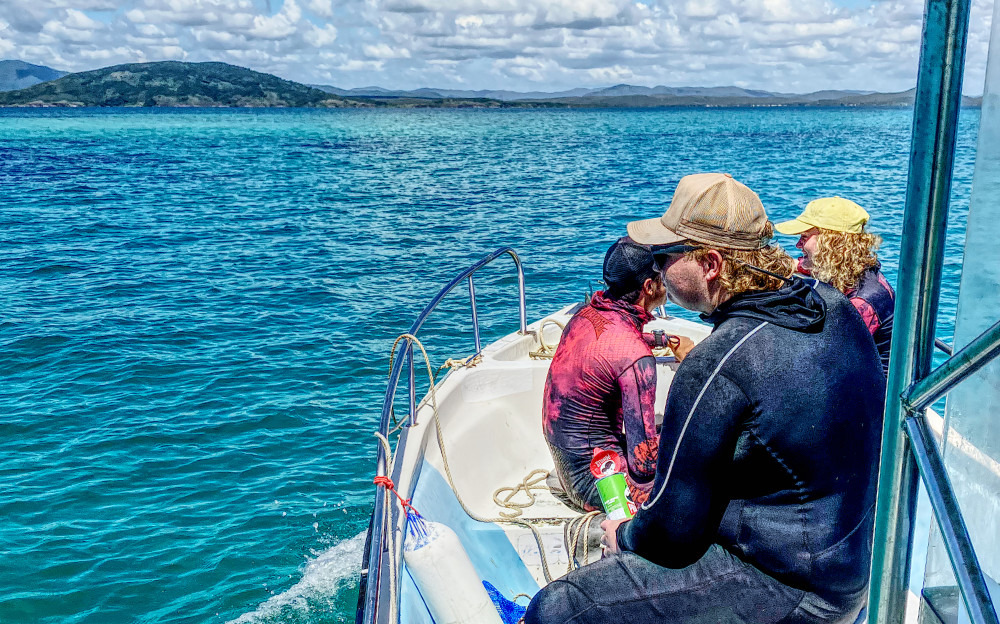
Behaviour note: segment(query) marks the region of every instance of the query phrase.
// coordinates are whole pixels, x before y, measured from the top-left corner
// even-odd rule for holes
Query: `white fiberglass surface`
[[[454,483],[467,507],[480,517],[495,517],[507,510],[494,503],[493,492],[499,487],[516,485],[534,469],[552,470],[552,461],[541,432],[541,401],[549,360],[531,358],[528,354],[540,347],[535,335],[541,323],[529,325],[529,336],[509,335],[485,347],[481,364],[453,371],[438,387],[437,402],[448,461]],[[410,479],[421,460],[429,463],[443,482],[445,472],[433,425],[431,402],[426,397],[418,416],[418,424],[410,430],[400,482],[403,491],[411,491]],[[539,587],[546,583],[536,540],[527,528],[514,524],[499,524],[510,543]],[[554,579],[566,573],[569,563],[561,524],[538,525],[548,561],[548,570]],[[930,514],[925,495],[921,499],[917,520],[912,591],[919,593]],[[523,518],[571,518],[578,515],[545,491],[536,493],[536,503],[524,510]],[[698,343],[710,333],[710,327],[681,319],[667,318],[654,320],[646,329],[662,329],[670,333],[686,335]],[[670,358],[659,358],[656,409],[658,419],[662,417],[668,389],[678,364]],[[549,322],[543,327],[545,343],[557,345],[561,332],[558,325]],[[570,319],[568,308],[546,318],[565,324]],[[913,594],[906,623],[915,622],[916,600]],[[579,557],[580,563],[601,556],[597,549]],[[942,420],[934,414],[935,431],[940,435]],[[475,561],[478,554],[476,546],[467,546]],[[435,511],[424,509],[424,513],[434,516]],[[414,502],[420,509],[421,501],[415,498]]]
[[[438,417],[441,423],[447,458],[453,481],[466,505],[478,515],[493,517],[504,510],[493,501],[493,493],[499,487],[516,485],[534,470],[552,470],[552,460],[542,434],[541,421],[542,394],[550,359],[529,359],[526,348],[523,339],[505,338],[484,349],[484,360],[475,366],[454,371],[438,392]],[[575,514],[543,493],[533,507],[523,513],[529,517],[571,516]],[[699,340],[708,334],[708,328],[694,323],[672,319],[655,321],[650,327],[661,327]],[[657,412],[661,414],[676,362],[665,361],[658,364]],[[423,435],[428,462],[445,472],[436,440],[431,431]],[[554,344],[558,339],[558,327],[549,323],[546,327],[546,340]],[[426,401],[418,419],[422,423],[429,422],[433,410]],[[570,318],[564,314],[549,317],[564,323]],[[514,360],[511,353],[523,354]]]
[[[540,344],[531,332],[537,332],[540,322],[529,326],[530,337],[508,336],[486,347],[480,364],[452,371],[436,392],[437,414],[442,430],[447,466],[441,456],[433,423],[433,407],[428,397],[418,413],[418,425],[411,429],[406,451],[404,473],[416,467],[417,446],[423,447],[425,461],[444,476],[450,471],[455,488],[467,508],[476,515],[485,518],[496,518],[511,511],[493,501],[497,488],[516,486],[535,470],[553,470],[552,459],[542,434],[541,417],[542,394],[550,360],[530,358],[529,352],[537,350]],[[544,581],[537,544],[529,529],[515,524],[501,524],[508,538],[540,586]],[[559,577],[568,570],[569,559],[565,550],[562,524],[539,526],[552,577]],[[572,518],[579,515],[544,490],[534,492],[534,503],[522,511],[522,518]],[[677,319],[657,319],[649,327],[687,335],[697,342],[709,334],[709,327]],[[661,417],[669,385],[677,365],[670,357],[658,361],[657,414]],[[548,323],[544,325],[545,343],[556,345],[561,331],[558,324]],[[563,325],[569,320],[568,309],[548,317]],[[598,551],[585,555],[581,559],[600,557]],[[517,495],[514,501],[527,502],[527,496]]]

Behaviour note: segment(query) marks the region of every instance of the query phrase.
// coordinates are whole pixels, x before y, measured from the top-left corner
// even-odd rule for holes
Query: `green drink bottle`
[[[612,520],[629,519],[633,516],[632,507],[627,484],[624,473],[626,463],[616,451],[595,449],[593,458],[591,462],[591,473],[597,480],[596,484],[603,506],[608,518]]]

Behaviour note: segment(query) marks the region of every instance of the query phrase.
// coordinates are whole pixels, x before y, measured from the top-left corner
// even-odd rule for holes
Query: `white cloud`
[[[377,59],[410,58],[410,52],[404,48],[401,49],[393,48],[385,44],[380,44],[376,45],[367,45],[363,46],[364,55],[370,58]]]
[[[143,37],[156,38],[165,36],[165,32],[159,27],[154,24],[138,24],[135,29],[136,34]]]
[[[81,12],[70,9],[59,19],[54,19],[46,22],[42,29],[40,41],[47,43],[54,43],[59,42],[72,45],[85,44],[92,42],[95,36],[95,32],[102,29],[103,25],[89,18]]]
[[[355,72],[378,71],[382,69],[384,65],[384,61],[365,61],[353,59],[340,64],[337,69],[349,72]]]
[[[742,85],[763,90],[804,92],[828,88],[903,90],[914,84],[924,0],[874,0],[863,6],[840,7],[838,0],[487,0],[270,0],[273,12],[256,0],[0,0],[0,55],[69,70],[91,69],[110,63],[173,59],[225,61],[309,83],[324,82],[344,87],[377,84],[393,88],[463,85],[469,88],[559,89],[577,86],[603,86],[620,82],[648,85]],[[966,84],[971,93],[982,84],[992,7],[991,0],[973,0]]]
[[[711,18],[717,17],[719,13],[718,4],[713,0],[707,0],[703,1],[697,0],[688,0],[684,5],[682,10],[684,15],[687,17],[696,19]]]
[[[553,69],[553,63],[545,59],[518,56],[510,59],[501,59],[493,63],[494,68],[502,75],[514,76],[528,79],[535,82],[543,80],[547,73]]]
[[[302,17],[301,11],[294,0],[286,0],[281,11],[276,15],[268,17],[258,15],[253,18],[253,24],[247,33],[251,36],[262,39],[283,39],[292,35],[296,30],[296,24]]]
[[[621,83],[633,79],[635,75],[632,70],[626,67],[618,66],[608,68],[606,67],[592,69],[587,72],[594,82],[599,83]]]
[[[75,9],[67,9],[62,23],[66,28],[78,30],[94,30],[102,27],[102,24],[92,19],[84,13]]]
[[[314,27],[308,31],[303,35],[307,43],[314,47],[319,48],[331,45],[336,41],[338,33],[337,29],[330,23],[322,28]]]
[[[140,62],[146,59],[130,59],[129,56],[133,53],[131,49],[124,47],[116,47],[116,48],[80,50],[79,55],[90,61],[94,61],[109,62],[106,64],[118,64],[130,62]]]
[[[247,46],[247,41],[245,37],[240,34],[224,31],[220,31],[204,28],[201,28],[193,30],[194,38],[207,49],[220,50],[230,50],[236,48],[243,48]]]
[[[475,15],[463,15],[455,18],[455,23],[461,28],[475,28],[483,26],[484,22],[482,17]]]
[[[119,7],[119,3],[114,0],[37,0],[32,4],[41,10],[76,9],[82,11],[108,11],[115,10]]]
[[[155,58],[162,60],[185,60],[187,55],[184,49],[175,45],[156,45],[148,47]]]
[[[797,45],[789,47],[789,52],[793,58],[800,59],[821,60],[829,58],[830,54],[824,45],[819,41],[815,41],[810,45]]]
[[[307,6],[308,9],[317,16],[323,18],[331,18],[334,16],[332,0],[310,0]]]

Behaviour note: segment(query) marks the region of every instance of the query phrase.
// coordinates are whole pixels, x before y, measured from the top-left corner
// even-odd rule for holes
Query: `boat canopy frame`
[[[868,616],[868,624],[903,623],[905,616],[919,480],[925,485],[966,608],[974,624],[1000,624],[988,588],[957,499],[938,448],[924,416],[928,407],[1000,354],[1000,321],[933,370],[932,363],[938,309],[959,112],[962,101],[962,82],[971,0],[926,0],[916,94],[894,318],[894,338],[891,352],[877,502]]]
[[[385,485],[377,484],[374,507],[363,554],[359,588],[359,597],[356,624],[377,624],[380,619],[381,572],[384,566],[383,556],[388,550],[387,532],[392,515],[392,509],[387,509],[383,492]],[[442,288],[424,308],[411,325],[407,333],[415,337],[427,319],[445,297],[463,282],[467,282],[471,308],[471,318],[475,348],[474,357],[482,351],[474,276],[483,267],[504,256],[512,258],[517,275],[519,302],[519,334],[527,335],[527,321],[524,273],[520,258],[511,247],[502,247],[484,257],[463,271]],[[409,414],[405,427],[415,424],[417,408],[414,362],[414,346],[412,341],[408,341],[401,357],[395,358],[390,371],[379,423],[379,433],[388,438],[392,424],[392,417],[396,394],[404,366],[408,369],[408,384]],[[377,474],[384,475],[388,467],[388,459],[382,445],[378,445],[377,458]],[[374,582],[368,580],[374,571]]]

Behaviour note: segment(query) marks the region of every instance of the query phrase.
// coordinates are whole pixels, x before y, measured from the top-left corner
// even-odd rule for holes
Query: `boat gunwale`
[[[386,532],[389,527],[394,512],[385,508],[385,496],[379,496],[380,490],[384,492],[385,485],[377,484],[374,506],[364,549],[360,579],[356,624],[374,624],[380,620],[379,599],[382,583],[383,554],[386,550]],[[473,264],[447,283],[424,308],[411,325],[408,334],[415,337],[420,328],[442,300],[464,280],[468,280],[473,315],[476,316],[475,293],[472,277],[478,270],[502,256],[509,255],[513,260],[518,277],[520,334],[527,335],[525,285],[523,267],[519,257],[512,247],[506,246],[498,249]],[[389,376],[380,419],[379,434],[388,437],[392,411],[404,363],[409,367],[410,425],[416,416],[415,383],[413,372],[413,341],[409,340],[404,353],[394,360]],[[379,444],[376,458],[377,474],[382,475],[386,472],[388,459],[383,446]],[[394,461],[393,479],[399,479],[397,472],[403,464]],[[480,342],[477,322],[474,327],[476,346]],[[408,427],[404,426],[400,435],[404,436]],[[375,583],[370,582],[374,570]]]

